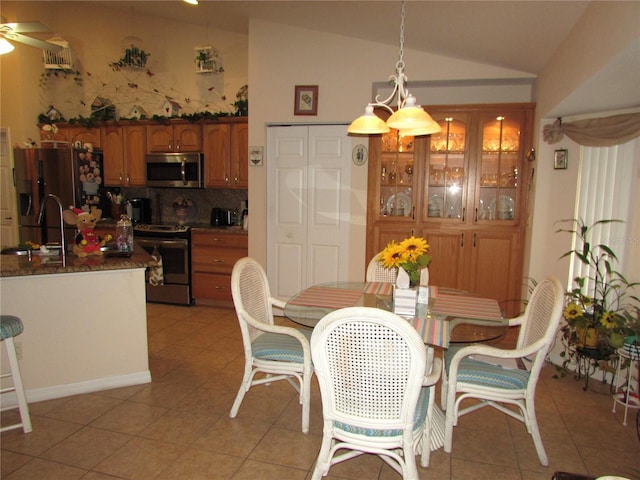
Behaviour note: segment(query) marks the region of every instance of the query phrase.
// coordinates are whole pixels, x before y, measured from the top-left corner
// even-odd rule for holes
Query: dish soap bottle
[[[245,204],[245,207],[242,213],[242,222],[243,230],[248,230],[248,199]]]

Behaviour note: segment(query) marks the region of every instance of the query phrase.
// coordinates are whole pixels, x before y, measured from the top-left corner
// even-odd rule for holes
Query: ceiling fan
[[[14,48],[9,41],[14,41],[45,50],[56,51],[61,50],[62,46],[51,43],[25,35],[25,33],[42,33],[51,32],[50,28],[39,22],[34,21],[32,22],[8,23],[0,23],[0,52],[7,53]],[[6,20],[3,18],[3,22]]]

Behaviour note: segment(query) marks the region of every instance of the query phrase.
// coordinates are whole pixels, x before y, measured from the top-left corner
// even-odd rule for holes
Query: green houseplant
[[[561,328],[565,350],[563,357],[567,357],[575,346],[583,348],[598,348],[607,351],[622,346],[625,336],[631,334],[637,328],[637,311],[640,301],[633,291],[639,284],[630,282],[613,267],[618,261],[617,254],[606,244],[594,244],[591,239],[594,229],[610,223],[622,222],[618,220],[599,220],[590,225],[585,224],[583,219],[561,220],[559,223],[568,224],[568,228],[560,228],[556,232],[565,232],[576,236],[575,247],[559,258],[574,256],[577,261],[588,267],[589,273],[585,276],[578,276],[573,279],[573,286],[566,294],[566,305],[562,315],[567,322]],[[633,314],[634,310],[636,317],[635,324]]]

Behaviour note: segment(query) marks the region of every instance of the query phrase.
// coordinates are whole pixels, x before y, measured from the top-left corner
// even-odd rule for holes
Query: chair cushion
[[[267,332],[256,338],[252,343],[252,349],[253,357],[265,360],[286,361],[286,362],[303,363],[304,359],[302,346],[298,340],[290,336],[276,333]],[[299,331],[305,335],[309,340],[311,331],[300,329]]]
[[[15,316],[9,315],[0,315],[0,332],[2,340],[16,336],[23,332],[23,325],[20,318]]]
[[[458,370],[457,381],[461,382],[498,388],[519,390],[520,389],[526,389],[530,373],[526,370],[505,368],[501,366],[465,358],[460,363]],[[449,367],[449,362],[447,362],[447,371]]]
[[[334,422],[334,427],[350,433],[374,437],[385,437],[402,435],[403,431],[399,429],[387,430],[369,429],[340,422]],[[418,400],[414,414],[414,431],[421,427],[425,420],[427,414],[430,392],[430,387],[422,387]]]

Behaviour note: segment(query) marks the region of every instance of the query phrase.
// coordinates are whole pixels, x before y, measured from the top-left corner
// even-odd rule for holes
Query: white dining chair
[[[299,401],[302,406],[302,432],[308,434],[309,428],[311,377],[313,373],[309,342],[311,330],[298,329],[274,324],[273,307],[284,309],[285,303],[271,296],[267,277],[261,265],[255,260],[248,256],[237,261],[232,271],[231,286],[233,300],[242,335],[245,354],[245,365],[243,379],[230,413],[230,418],[235,418],[246,393],[252,386],[272,383],[279,380],[287,380],[299,394]],[[262,374],[259,379],[254,377],[258,374]]]
[[[390,312],[370,307],[349,307],[329,313],[315,327],[311,340],[312,357],[320,388],[323,410],[323,439],[312,477],[315,480],[327,475],[331,466],[366,453],[378,455],[406,480],[418,480],[418,475],[415,460],[416,451],[421,454],[421,466],[428,467],[431,448],[432,418],[434,408],[435,386],[441,374],[441,360],[433,357],[433,349],[425,346],[421,337],[407,321]]]
[[[459,417],[486,406],[490,406],[524,423],[533,440],[540,463],[546,467],[549,462],[540,435],[535,408],[535,388],[547,353],[557,333],[562,312],[564,293],[562,286],[556,278],[549,278],[538,283],[531,296],[523,315],[509,321],[509,325],[520,325],[520,330],[516,347],[512,349],[503,349],[487,345],[471,345],[445,353],[445,365],[442,388],[446,393],[445,439],[444,452],[452,452],[453,427],[457,425]],[[474,399],[479,401],[461,409],[460,404],[467,399]],[[519,359],[530,368],[522,369],[513,363]],[[517,410],[507,408],[504,404],[516,406]]]

